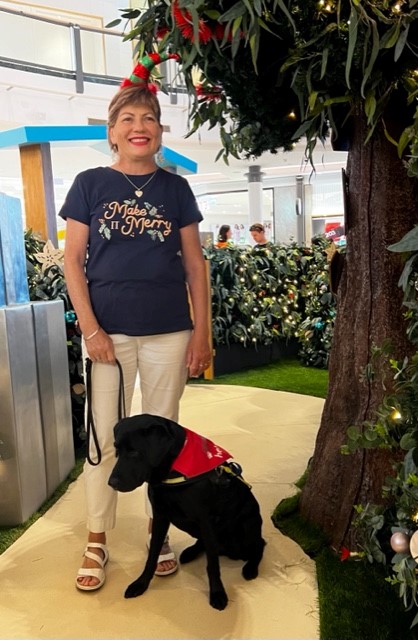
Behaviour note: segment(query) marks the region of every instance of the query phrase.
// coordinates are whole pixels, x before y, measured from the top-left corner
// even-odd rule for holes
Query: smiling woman
[[[159,121],[160,114],[155,106],[156,97],[150,92],[146,95],[136,87],[130,87],[125,90],[126,95],[121,98],[117,95],[112,102],[109,111],[109,138],[112,150],[118,152],[119,160],[113,166],[120,171],[128,173],[137,173],[139,159],[144,162],[142,169],[146,173],[151,169],[156,170],[154,156],[160,148],[162,135],[162,126]]]
[[[143,413],[156,414],[174,421],[178,421],[179,403],[188,377],[202,374],[210,359],[206,270],[197,227],[202,217],[190,187],[184,178],[158,168],[154,159],[162,139],[160,103],[148,82],[151,66],[174,56],[151,54],[142,60],[111,101],[108,116],[108,141],[116,157],[111,167],[99,167],[82,172],[75,179],[59,215],[67,220],[65,254],[65,272],[69,293],[84,337],[83,352],[94,363],[91,378],[92,414],[102,455],[100,464],[85,464],[85,474],[89,535],[82,566],[76,580],[77,589],[94,591],[104,584],[107,558],[106,531],[115,526],[117,493],[106,483],[115,462],[113,428],[118,419],[119,370],[116,361],[122,366],[127,415],[129,414],[136,378],[139,371]],[[166,540],[163,546],[156,572],[159,576],[173,573],[177,568],[177,561]],[[152,528],[152,512],[148,503],[147,511]],[[193,315],[192,319],[188,293],[190,297]]]

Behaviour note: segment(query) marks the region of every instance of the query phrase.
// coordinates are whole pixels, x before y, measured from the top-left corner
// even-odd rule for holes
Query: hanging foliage
[[[193,0],[149,0],[147,9],[121,9],[122,19],[112,22],[112,26],[124,19],[131,28],[124,37],[135,41],[138,56],[153,50],[177,52],[182,60],[181,69],[192,101],[191,110],[191,131],[197,130],[202,124],[219,125],[224,158],[243,155],[258,156],[265,151],[288,150],[299,139],[306,135],[308,158],[312,155],[317,140],[324,140],[331,128],[334,140],[344,141],[353,106],[360,101],[367,118],[370,137],[380,121],[385,126],[384,112],[395,92],[410,109],[401,134],[387,130],[387,135],[397,145],[400,156],[408,149],[405,161],[411,174],[418,175],[418,114],[416,108],[418,88],[417,46],[418,38],[418,6],[416,0],[302,0],[297,2],[282,0],[216,0],[197,1]],[[211,87],[217,87],[218,99],[213,101]],[[205,94],[195,88],[197,84],[205,89]]]

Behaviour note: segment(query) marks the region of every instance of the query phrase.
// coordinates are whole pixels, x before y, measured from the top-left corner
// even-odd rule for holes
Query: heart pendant
[[[135,194],[139,199],[142,196],[143,192],[142,190],[138,189],[136,191],[135,189]]]

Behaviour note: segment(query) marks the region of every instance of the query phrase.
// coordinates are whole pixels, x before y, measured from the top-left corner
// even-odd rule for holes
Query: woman
[[[232,231],[230,225],[222,225],[219,230],[218,236],[218,240],[215,244],[215,248],[226,248],[231,246]]]
[[[111,167],[99,167],[82,172],[75,179],[60,213],[67,222],[65,253],[65,273],[68,289],[84,339],[83,348],[92,362],[92,411],[103,459],[98,466],[85,465],[88,541],[75,585],[82,590],[96,590],[105,583],[104,568],[109,556],[106,546],[106,532],[115,526],[117,493],[106,484],[114,464],[113,428],[118,419],[119,372],[115,362],[118,358],[123,370],[126,405],[129,414],[137,373],[139,374],[143,413],[155,414],[178,421],[179,404],[188,376],[198,376],[206,369],[210,360],[207,301],[208,297],[204,260],[197,225],[203,219],[186,179],[158,168],[154,157],[161,144],[162,132],[160,104],[147,83],[149,72],[154,64],[171,56],[149,55],[137,66],[110,103],[108,117],[108,140],[117,157]],[[167,575],[177,570],[177,562],[167,540],[162,549],[156,575]],[[149,533],[152,527],[151,507],[148,503]],[[188,291],[193,309],[193,325],[190,317]]]

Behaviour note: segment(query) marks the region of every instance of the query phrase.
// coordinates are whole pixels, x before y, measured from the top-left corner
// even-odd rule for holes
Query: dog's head
[[[183,445],[185,436],[183,428],[175,422],[161,417],[148,414],[143,414],[123,419],[117,423],[114,429],[115,445],[117,461],[113,469],[108,482],[110,486],[121,492],[129,492],[140,486],[145,482],[152,482],[161,481],[168,473],[172,463]]]

